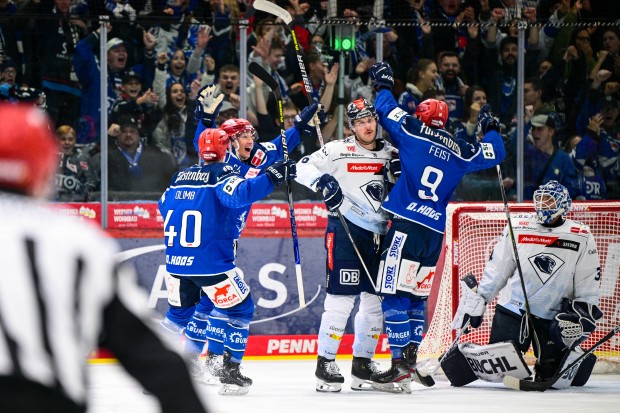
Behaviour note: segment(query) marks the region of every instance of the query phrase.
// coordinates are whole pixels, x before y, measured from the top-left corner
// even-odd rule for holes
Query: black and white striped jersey
[[[87,391],[86,362],[88,354],[102,345],[113,351],[120,362],[146,389],[158,397],[165,411],[205,411],[193,388],[188,372],[180,355],[168,348],[146,324],[147,316],[146,297],[136,284],[134,270],[127,266],[118,265],[115,255],[118,251],[115,242],[93,225],[79,223],[27,198],[0,192],[0,336],[0,379],[5,380],[13,378],[53,389],[79,406],[86,406]]]

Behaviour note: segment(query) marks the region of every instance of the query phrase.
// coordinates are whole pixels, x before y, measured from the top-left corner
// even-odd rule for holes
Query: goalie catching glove
[[[452,329],[457,330],[461,329],[469,319],[471,328],[478,328],[482,322],[482,317],[486,309],[486,302],[484,298],[476,292],[477,288],[477,284],[469,283],[467,279],[469,275],[460,280],[461,290],[461,295],[458,308],[455,314],[453,321],[451,325]]]
[[[209,128],[215,126],[215,120],[217,117],[224,98],[224,94],[220,93],[216,95],[216,86],[213,84],[208,84],[200,89],[197,96],[194,114],[195,119],[202,122],[205,127]]]
[[[595,305],[580,301],[573,301],[568,298],[563,298],[561,305],[561,312],[556,315],[550,326],[550,335],[557,347],[561,349],[572,349],[585,341],[596,328],[596,320],[600,319],[603,315],[602,311]]]
[[[320,178],[316,185],[317,190],[321,192],[328,210],[332,212],[337,210],[343,202],[344,197],[341,189],[337,180],[332,176],[328,174],[323,174]]]

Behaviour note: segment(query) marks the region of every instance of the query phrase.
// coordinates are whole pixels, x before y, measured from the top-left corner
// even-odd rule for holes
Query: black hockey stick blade
[[[263,81],[273,92],[277,98],[280,98],[281,91],[277,82],[262,66],[255,62],[250,62],[248,66],[249,72],[255,76]]]
[[[503,382],[505,386],[516,390],[527,391],[535,391],[544,392],[550,388],[561,378],[576,365],[580,363],[586,357],[593,352],[600,346],[613,337],[620,329],[620,325],[613,329],[585,352],[566,367],[547,380],[538,382],[525,379],[519,379],[509,376],[504,377]]]
[[[415,375],[412,375],[411,378],[414,381],[426,387],[431,387],[435,385],[435,381],[431,375],[427,376],[425,376],[419,373],[417,369],[415,369]]]

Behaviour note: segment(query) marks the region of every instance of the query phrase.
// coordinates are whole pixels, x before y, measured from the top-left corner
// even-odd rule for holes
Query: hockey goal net
[[[507,222],[503,203],[456,203],[448,205],[446,229],[443,248],[428,304],[428,328],[418,354],[418,360],[436,359],[448,349],[455,337],[450,325],[458,304],[460,290],[459,279],[471,272],[480,281],[484,267],[496,242]],[[600,306],[605,316],[597,322],[597,329],[581,347],[588,348],[602,337],[620,322],[620,202],[574,202],[569,218],[583,223],[589,226],[595,238],[601,261],[601,289]],[[620,337],[615,336],[596,351],[598,359],[597,371],[602,372],[609,371],[620,372]],[[472,342],[487,345],[495,306],[490,304],[485,313],[482,326],[461,337],[460,342]],[[511,215],[534,213],[533,204],[510,204]],[[533,362],[533,356],[531,352],[527,360]]]

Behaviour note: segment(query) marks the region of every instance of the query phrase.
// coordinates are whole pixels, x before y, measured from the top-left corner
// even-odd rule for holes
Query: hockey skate
[[[240,363],[232,362],[230,353],[225,352],[223,362],[223,367],[221,373],[220,381],[222,385],[218,392],[221,395],[243,395],[248,393],[249,389],[253,382],[251,379],[243,375],[240,371]]]
[[[435,384],[434,379],[430,376],[425,376],[421,374],[417,369],[416,362],[417,364],[417,357],[418,345],[414,344],[410,344],[410,345],[406,347],[404,351],[407,353],[407,358],[409,362],[409,367],[411,378],[411,380],[423,385],[427,387],[431,387]]]
[[[216,385],[220,384],[220,379],[222,375],[223,365],[223,356],[214,353],[208,350],[206,359],[204,364],[205,370],[203,376],[202,382],[209,385]]]
[[[368,390],[372,390],[371,375],[378,372],[376,363],[369,358],[355,357],[354,355],[353,360],[351,374],[352,378],[351,389],[357,391]]]
[[[411,377],[409,363],[404,352],[403,358],[397,359],[392,359],[391,368],[384,372],[379,372],[371,374],[371,383],[373,388],[378,390],[395,393],[411,393],[411,389],[410,385],[411,381]]]
[[[315,373],[317,379],[316,386],[316,391],[321,392],[337,392],[341,391],[342,385],[344,382],[344,377],[340,374],[339,369],[334,360],[330,360],[322,356],[318,356],[317,363],[317,367]]]

